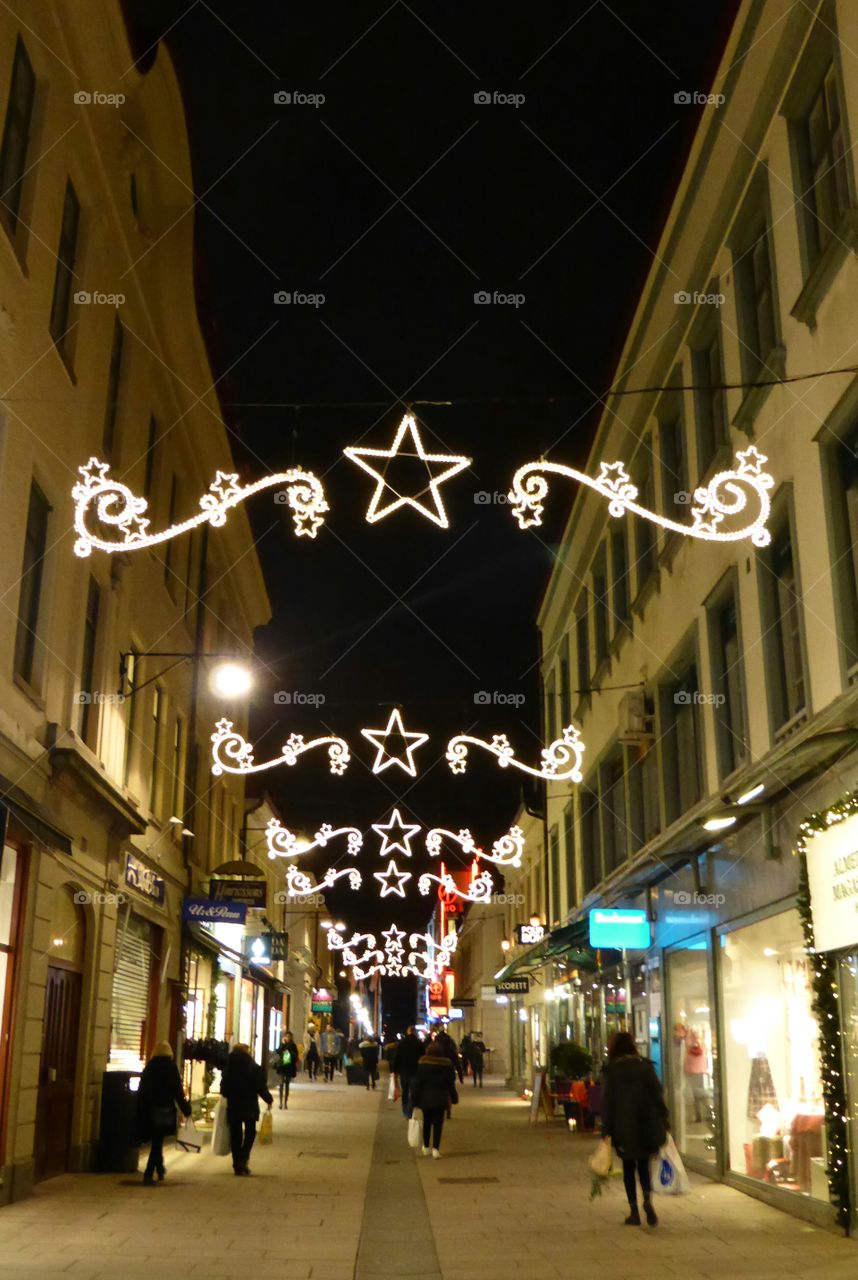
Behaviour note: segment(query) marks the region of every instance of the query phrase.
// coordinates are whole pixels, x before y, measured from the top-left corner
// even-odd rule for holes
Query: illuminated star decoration
[[[405,931],[398,928],[394,923],[386,930],[382,930],[382,936],[385,940],[385,950],[388,954],[395,952],[401,953],[404,948],[402,940],[406,935]]]
[[[404,824],[399,809],[395,808],[388,823],[372,824],[372,830],[382,837],[382,844],[379,853],[379,857],[385,857],[398,850],[406,856],[411,857],[410,839],[420,830],[419,824]],[[395,831],[402,833],[395,839],[391,839],[390,833]]]
[[[400,872],[396,866],[395,862],[391,859],[385,872],[372,873],[381,885],[380,896],[384,898],[390,894],[395,894],[403,898],[405,897],[404,883],[412,878],[410,872]]]
[[[372,769],[373,774],[378,774],[395,763],[411,776],[416,776],[416,769],[412,753],[428,740],[429,734],[414,732],[406,732],[399,709],[394,707],[385,729],[362,729],[361,733],[378,749]],[[395,733],[404,740],[405,757],[390,754],[385,744],[388,737]]]
[[[386,450],[351,446],[344,449],[345,455],[378,481],[366,514],[368,523],[374,523],[407,504],[445,530],[450,526],[439,490],[441,484],[472,464],[472,459],[461,455],[431,454],[425,451],[415,417],[407,413],[402,420],[390,449]],[[399,494],[386,479],[387,468],[385,464],[396,457],[415,457],[425,464],[428,485],[413,496]],[[386,489],[394,496],[385,505],[381,505]],[[423,494],[428,494],[429,505],[419,500]]]
[[[766,524],[771,508],[769,492],[774,486],[774,478],[762,468],[768,458],[751,445],[747,450],[737,452],[734,468],[716,473],[705,487],[698,487],[693,494],[695,505],[691,507],[692,524],[678,522],[637,504],[638,490],[621,462],[601,462],[599,475],[593,478],[570,466],[545,460],[525,464],[516,471],[509,494],[513,514],[522,529],[541,524],[544,501],[548,492],[547,474],[562,475],[596,491],[608,500],[610,516],[617,517],[630,513],[685,536],[712,541],[740,541],[749,538],[755,546],[763,547],[769,544],[771,536]],[[752,520],[737,527],[723,528],[725,517],[737,517],[747,509],[750,496],[756,500],[757,511]]]
[[[157,533],[149,532],[148,501],[134,494],[127,486],[109,476],[110,466],[92,456],[85,465],[78,468],[81,478],[73,487],[72,494],[75,504],[74,525],[77,537],[73,551],[80,557],[88,557],[94,548],[109,553],[133,551],[168,541],[203,524],[219,527],[224,525],[229,511],[257,492],[279,485],[283,487],[282,501],[291,509],[296,535],[314,538],[328,508],[322,486],[316,476],[299,468],[269,475],[251,484],[241,485],[237,474],[218,471],[208,491],[200,500],[198,513]],[[107,540],[88,528],[87,518],[93,507],[98,523],[118,531],[122,540]]]
[[[241,774],[263,772],[283,764],[293,766],[301,755],[319,746],[327,746],[330,772],[335,775],[342,775],[350,760],[349,746],[345,740],[335,735],[324,735],[306,742],[302,734],[292,733],[282,747],[280,757],[255,765],[252,747],[235,728],[231,720],[223,718],[216,723],[215,732],[211,735],[212,747],[212,774],[217,777],[224,773]]]

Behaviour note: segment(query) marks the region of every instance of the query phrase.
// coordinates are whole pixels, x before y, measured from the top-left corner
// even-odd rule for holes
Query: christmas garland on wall
[[[838,960],[829,953],[815,951],[809,879],[806,852],[808,842],[834,825],[858,814],[858,793],[853,793],[828,809],[811,815],[800,824],[797,848],[800,859],[799,886],[797,904],[803,927],[807,952],[813,968],[813,1011],[818,1021],[821,1069],[828,1149],[826,1170],[831,1201],[836,1207],[836,1222],[848,1233],[852,1215],[852,1201],[849,1170],[848,1099],[844,1069],[841,1024],[839,1005]]]

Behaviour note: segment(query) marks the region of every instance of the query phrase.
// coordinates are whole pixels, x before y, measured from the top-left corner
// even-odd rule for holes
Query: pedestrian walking
[[[156,1174],[160,1182],[165,1176],[163,1149],[164,1138],[177,1132],[177,1106],[187,1118],[191,1113],[191,1105],[185,1097],[180,1074],[174,1059],[171,1045],[165,1041],[159,1043],[141,1075],[137,1094],[134,1129],[136,1138],[141,1145],[148,1141],[151,1147],[143,1177],[144,1184],[152,1186]]]
[[[651,1061],[640,1057],[633,1036],[627,1032],[616,1032],[610,1041],[601,1097],[602,1134],[609,1138],[622,1161],[624,1183],[630,1209],[625,1225],[641,1225],[637,1200],[636,1177],[640,1183],[646,1220],[651,1227],[657,1225],[658,1220],[651,1199],[650,1161],[666,1141],[669,1115],[659,1080]]]
[[[304,1065],[311,1081],[317,1079],[320,1057],[316,1036],[315,1027],[309,1026],[304,1039]]]
[[[321,1051],[323,1062],[323,1077],[325,1081],[333,1082],[334,1075],[342,1049],[342,1037],[331,1023],[321,1033],[319,1047]]]
[[[463,1062],[464,1074],[467,1075],[470,1067],[470,1050],[472,1038],[471,1033],[467,1032],[463,1037],[460,1044],[460,1050]]]
[[[426,1046],[426,1051],[419,1060],[411,1094],[412,1107],[421,1109],[423,1114],[423,1143],[420,1154],[436,1159],[440,1158],[440,1148],[445,1116],[449,1113],[452,1105],[458,1103],[458,1095],[456,1087],[456,1074],[449,1055],[436,1040]]]
[[[232,1050],[221,1077],[221,1094],[226,1098],[231,1151],[234,1173],[238,1176],[250,1175],[249,1160],[256,1135],[256,1125],[260,1115],[258,1098],[265,1100],[270,1112],[273,1105],[273,1098],[267,1087],[265,1070],[253,1058],[248,1045],[236,1044]]]
[[[291,1082],[296,1077],[298,1068],[298,1047],[291,1032],[286,1030],[276,1052],[275,1070],[279,1079],[279,1109],[288,1109],[288,1101]]]
[[[440,1046],[442,1050],[449,1058],[460,1083],[464,1083],[464,1071],[458,1049],[453,1039],[443,1027],[437,1033],[433,1043]]]
[[[366,1089],[376,1089],[378,1077],[379,1045],[375,1037],[369,1035],[360,1042],[359,1047],[366,1075]]]
[[[413,1107],[411,1098],[419,1061],[424,1052],[424,1043],[416,1033],[414,1026],[409,1026],[403,1039],[398,1042],[392,1060],[391,1067],[398,1081],[401,1097],[402,1114],[407,1119],[411,1118]]]
[[[483,1087],[484,1058],[487,1051],[487,1047],[482,1039],[482,1033],[478,1030],[471,1039],[469,1047],[469,1055],[474,1087]]]

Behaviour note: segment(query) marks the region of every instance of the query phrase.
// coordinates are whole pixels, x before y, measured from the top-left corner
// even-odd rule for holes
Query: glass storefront
[[[727,1113],[728,1166],[732,1171],[816,1199],[827,1201],[825,1129],[816,1021],[812,1011],[811,973],[798,911],[793,909],[721,934],[719,958],[722,990],[724,1075]]]
[[[681,1154],[712,1164],[717,1161],[717,1124],[714,1073],[714,1041],[706,938],[701,934],[666,954],[669,1009],[664,1037],[670,1062],[671,1096],[669,1102],[673,1135]]]

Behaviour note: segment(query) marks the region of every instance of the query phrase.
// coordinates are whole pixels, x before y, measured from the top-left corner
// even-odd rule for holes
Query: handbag
[[[416,1116],[412,1115],[409,1119],[407,1129],[407,1137],[409,1148],[416,1149],[421,1146],[422,1136],[421,1131],[422,1127],[420,1121]]]
[[[266,1111],[263,1115],[260,1126],[258,1135],[260,1144],[267,1145],[273,1143],[273,1119],[270,1111]]]
[[[612,1142],[607,1138],[603,1138],[596,1150],[589,1159],[589,1168],[596,1177],[608,1177],[611,1171],[613,1160]]]
[[[222,1097],[219,1101],[215,1110],[212,1139],[212,1154],[216,1156],[225,1156],[230,1154],[230,1136],[227,1118],[227,1104],[226,1099]]]
[[[690,1191],[690,1181],[672,1136],[668,1134],[666,1141],[651,1162],[651,1180],[653,1191],[662,1194],[684,1194]]]
[[[395,1102],[398,1100],[399,1095],[399,1091],[397,1087],[395,1075],[391,1073],[389,1082],[388,1095],[388,1100]]]
[[[188,1116],[184,1121],[177,1134],[176,1145],[186,1151],[200,1153],[202,1145],[202,1139],[197,1130],[192,1117]]]

